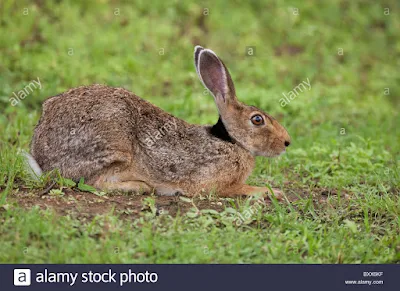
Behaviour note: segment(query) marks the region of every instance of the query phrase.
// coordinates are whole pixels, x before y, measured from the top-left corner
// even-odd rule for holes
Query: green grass
[[[134,221],[123,221],[112,213],[97,217],[92,221],[80,221],[67,217],[55,217],[51,211],[40,211],[35,208],[23,215],[16,208],[3,213],[0,229],[2,235],[1,248],[8,251],[0,253],[0,261],[7,262],[43,263],[47,262],[62,263],[66,262],[75,263],[219,263],[352,263],[393,262],[400,260],[395,248],[400,242],[398,231],[400,224],[398,206],[388,195],[378,196],[374,193],[369,193],[361,197],[357,197],[346,207],[337,202],[336,198],[329,202],[328,207],[321,209],[312,208],[307,200],[298,202],[293,206],[282,206],[276,205],[255,211],[252,218],[239,223],[233,207],[220,212],[205,210],[198,212],[189,212],[187,216],[175,218],[165,215],[157,217],[150,212],[145,213],[141,218]],[[251,207],[247,205],[240,209],[244,217]]]
[[[0,247],[0,262],[21,263],[273,263],[400,263],[400,77],[398,70],[400,63],[400,6],[398,1],[367,2],[359,0],[351,1],[251,1],[245,4],[234,1],[212,1],[200,3],[193,1],[135,1],[131,3],[127,1],[18,1],[3,0],[0,5]],[[35,195],[44,188],[51,177],[35,183],[24,171],[19,150],[28,150],[34,127],[40,116],[42,100],[76,86],[98,83],[124,87],[180,118],[192,123],[206,124],[216,122],[217,112],[211,96],[203,94],[204,90],[195,73],[192,59],[193,47],[197,44],[211,48],[224,60],[235,82],[238,98],[245,102],[264,109],[286,126],[293,140],[287,154],[277,159],[257,158],[257,165],[248,182],[255,185],[271,184],[301,198],[295,202],[274,203],[257,209],[244,223],[237,225],[238,212],[242,214],[254,208],[249,201],[228,202],[219,212],[196,208],[173,217],[168,214],[157,216],[154,211],[144,212],[133,219],[127,219],[114,211],[87,219],[72,215],[63,215],[36,207],[26,209],[17,194]],[[42,90],[35,90],[15,106],[11,106],[10,98],[37,77],[42,81]],[[308,77],[311,83],[311,90],[301,93],[285,107],[280,106],[279,99]],[[245,53],[247,46],[255,46],[255,55],[248,57]],[[149,197],[143,206],[154,210],[154,199]],[[385,8],[389,8],[389,15],[385,15]]]

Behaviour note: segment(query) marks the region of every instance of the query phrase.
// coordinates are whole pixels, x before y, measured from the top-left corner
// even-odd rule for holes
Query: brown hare
[[[128,91],[122,88],[114,88],[98,84],[71,89],[64,93],[48,98],[43,104],[43,113],[32,138],[30,163],[34,166],[35,162],[45,171],[59,169],[62,175],[75,180],[84,177],[86,182],[101,190],[114,190],[154,192],[159,195],[175,195],[179,193],[190,197],[199,193],[213,191],[221,197],[230,197],[270,192],[268,188],[249,186],[244,183],[254,168],[255,156],[273,157],[282,154],[290,143],[290,137],[284,127],[268,114],[255,107],[245,105],[237,99],[233,82],[226,67],[213,51],[196,45],[194,55],[196,70],[200,79],[212,94],[219,112],[218,122],[212,126],[193,125],[175,117]],[[279,198],[280,194],[277,190],[274,194]]]

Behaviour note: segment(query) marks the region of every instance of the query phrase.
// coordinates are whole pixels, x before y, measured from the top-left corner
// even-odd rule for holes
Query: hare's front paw
[[[256,187],[259,189],[255,189],[253,193],[256,194],[264,194],[264,199],[270,201],[274,196],[277,200],[282,201],[284,196],[283,191],[277,188],[272,188],[272,193],[269,187]]]
[[[267,190],[266,194],[268,195],[267,198],[269,198],[273,195],[277,200],[283,200],[284,195],[282,190],[281,190],[277,188],[272,188],[273,192],[273,194],[271,192],[268,187]]]
[[[233,190],[227,191],[220,193],[220,196],[227,197],[232,197],[245,195],[246,196],[260,195],[260,194],[264,196],[266,200],[270,200],[273,196],[278,200],[282,200],[284,196],[283,193],[280,189],[272,188],[273,194],[271,191],[268,187],[258,187],[247,185],[242,185],[238,188],[234,188]]]

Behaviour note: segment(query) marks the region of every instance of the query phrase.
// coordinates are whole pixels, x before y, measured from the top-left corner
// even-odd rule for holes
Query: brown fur
[[[192,125],[165,112],[157,107],[122,88],[113,88],[99,84],[75,88],[44,101],[42,116],[35,130],[31,146],[31,153],[43,170],[47,171],[58,168],[65,177],[77,180],[83,176],[88,183],[100,189],[155,192],[162,195],[172,195],[179,193],[191,196],[204,191],[215,191],[222,196],[249,195],[259,192],[266,193],[268,189],[249,186],[244,184],[254,166],[254,155],[274,156],[281,153],[285,147],[284,142],[290,139],[285,129],[273,118],[254,107],[247,106],[237,101],[236,97],[226,92],[225,103],[216,97],[216,101],[221,118],[215,126]],[[248,119],[257,112],[265,116],[266,124],[262,127],[254,127]],[[227,79],[219,79],[219,84],[226,85],[234,92],[232,80],[227,72]],[[214,71],[213,80],[218,77],[219,63],[212,59],[210,66]],[[206,84],[214,96],[219,96],[218,90]],[[200,69],[196,67],[203,82],[204,74],[208,74]],[[198,59],[204,62],[202,55],[194,55]]]

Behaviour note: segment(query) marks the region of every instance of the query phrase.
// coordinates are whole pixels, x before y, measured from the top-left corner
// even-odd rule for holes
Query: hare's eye
[[[255,115],[252,117],[251,118],[252,123],[255,125],[260,125],[264,124],[264,120],[262,116],[258,114],[256,115]]]

